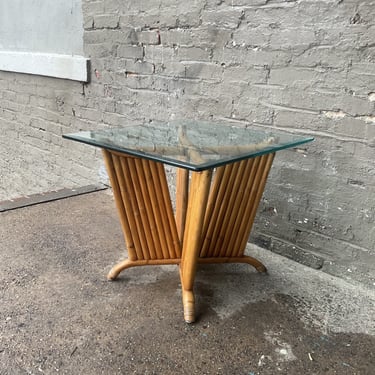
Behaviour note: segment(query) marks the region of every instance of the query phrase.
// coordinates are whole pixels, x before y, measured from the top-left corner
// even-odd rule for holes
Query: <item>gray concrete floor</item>
[[[208,265],[199,267],[196,283],[198,321],[192,325],[184,324],[178,270],[176,266],[132,268],[126,271],[114,282],[106,281],[106,274],[114,263],[125,257],[124,243],[110,191],[104,191],[0,213],[0,374],[244,374],[375,374],[375,292],[358,285],[354,285],[250,245],[247,251],[262,260],[270,270],[268,275],[259,274],[247,265]]]

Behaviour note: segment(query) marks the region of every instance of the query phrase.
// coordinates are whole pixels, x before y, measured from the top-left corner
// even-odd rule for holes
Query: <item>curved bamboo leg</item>
[[[140,266],[165,265],[172,265],[176,264],[176,265],[180,264],[181,260],[180,258],[170,258],[166,259],[149,259],[137,260],[133,261],[129,259],[127,259],[115,265],[110,271],[107,276],[108,280],[115,280],[120,273],[124,270],[128,268]]]
[[[250,256],[242,256],[240,257],[210,257],[200,258],[198,259],[198,263],[203,264],[210,264],[237,263],[245,263],[250,265],[254,267],[258,272],[262,273],[266,273],[267,269],[262,262]]]
[[[115,280],[120,273],[124,270],[131,267],[135,266],[135,262],[133,262],[129,259],[127,259],[119,263],[112,267],[112,268],[108,274],[107,277],[108,280]]]
[[[244,257],[240,258],[240,263],[246,263],[254,267],[258,272],[263,273],[267,273],[267,269],[264,264],[255,258],[254,258],[250,256],[242,256]]]

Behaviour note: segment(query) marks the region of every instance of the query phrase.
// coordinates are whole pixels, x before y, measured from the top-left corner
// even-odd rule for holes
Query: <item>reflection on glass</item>
[[[310,137],[301,137],[286,133],[276,132],[270,130],[262,131],[246,128],[235,127],[217,123],[185,121],[172,121],[174,122],[162,123],[155,122],[135,126],[83,132],[67,135],[63,137],[96,146],[151,159],[193,170],[201,170],[214,167],[235,161],[296,146],[314,140]]]

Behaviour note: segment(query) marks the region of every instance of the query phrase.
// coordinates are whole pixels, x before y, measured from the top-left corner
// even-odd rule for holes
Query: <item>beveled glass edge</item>
[[[195,171],[202,171],[207,169],[216,168],[228,164],[260,156],[265,155],[270,153],[274,153],[286,149],[291,148],[313,141],[314,137],[304,138],[298,141],[292,142],[285,145],[275,146],[263,149],[264,150],[249,153],[245,153],[241,155],[238,155],[234,157],[228,157],[227,159],[223,159],[213,163],[209,162],[200,164],[201,165],[196,166]]]
[[[315,137],[308,137],[286,144],[266,148],[260,151],[251,152],[215,161],[210,161],[199,164],[193,164],[188,162],[150,154],[140,151],[124,148],[116,147],[112,145],[100,144],[94,141],[90,141],[85,138],[80,138],[79,133],[63,134],[63,138],[94,146],[97,147],[114,151],[159,162],[167,164],[176,167],[198,172],[219,167],[224,165],[267,154],[298,146],[309,142],[314,141]]]

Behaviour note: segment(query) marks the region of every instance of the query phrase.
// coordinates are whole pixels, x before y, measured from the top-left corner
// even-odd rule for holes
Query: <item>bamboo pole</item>
[[[132,261],[128,259],[125,260],[115,265],[108,274],[107,276],[108,280],[115,280],[120,273],[124,270],[132,267],[145,266],[149,266],[172,265],[176,265],[180,264],[180,258],[177,258],[173,259],[166,259],[140,260]]]
[[[232,256],[238,254],[238,243],[243,235],[244,230],[243,227],[247,219],[246,212],[248,212],[251,206],[251,200],[253,192],[256,188],[254,185],[254,181],[256,176],[260,161],[260,157],[252,159],[250,173],[244,194],[243,204],[241,204],[239,208],[237,218],[236,216],[233,232],[235,235],[231,236],[227,246],[231,251]]]
[[[163,163],[156,163],[161,189],[162,194],[164,203],[164,210],[166,214],[168,223],[168,234],[172,241],[169,253],[170,253],[170,258],[181,257],[181,246],[177,231],[176,222],[173,214],[173,210],[165,171]]]
[[[184,127],[180,127],[178,131],[179,142],[186,148],[186,152],[192,162],[201,163],[205,161],[205,160],[202,156],[198,148],[191,142],[186,133],[186,128]]]
[[[143,254],[141,248],[141,244],[134,216],[132,213],[132,205],[130,201],[127,189],[125,182],[121,164],[120,159],[117,155],[113,155],[112,158],[118,181],[122,199],[124,205],[126,216],[134,243],[135,247],[136,259],[143,259]]]
[[[190,220],[188,228],[184,235],[181,269],[181,276],[185,321],[189,323],[194,322],[195,318],[195,310],[193,288],[199,254],[200,250],[202,226],[207,203],[211,179],[212,173],[211,169],[201,172],[193,172],[192,175],[191,189],[189,197],[188,213],[188,217],[194,218],[194,221]]]
[[[208,200],[204,221],[202,233],[203,242],[201,251],[200,256],[203,257],[207,256],[207,254],[209,247],[209,241],[207,235],[208,228],[210,224],[213,211],[218,198],[219,189],[222,183],[225,167],[221,166],[221,167],[217,168],[215,173],[214,178]]]
[[[176,185],[176,215],[175,215],[178,234],[180,241],[181,247],[182,245],[184,232],[186,221],[186,216],[188,200],[189,180],[189,172],[187,169],[177,168]]]
[[[263,263],[258,260],[255,258],[249,256],[233,257],[229,256],[231,257],[219,257],[199,258],[197,263],[202,264],[214,264],[235,263],[243,263],[251,265],[259,272],[263,273],[267,272],[267,270]]]
[[[149,188],[150,183],[147,179],[142,161],[142,159],[134,159],[136,171],[139,177],[141,191],[143,197],[150,228],[150,230],[154,246],[153,249],[155,253],[151,255],[155,255],[150,259],[161,259],[163,256],[161,246],[161,242],[159,234],[152,205],[152,199],[154,199],[150,193]]]
[[[248,224],[247,222],[246,232],[244,232],[248,235],[244,237],[239,247],[238,255],[242,255],[244,253],[250,232],[253,225],[256,213],[264,190],[268,175],[272,165],[275,153],[271,153],[263,156],[265,160],[265,165],[262,171],[261,177],[260,178],[258,187],[249,217]]]
[[[240,208],[246,204],[246,199],[248,198],[245,193],[246,193],[246,189],[249,184],[250,177],[253,163],[253,159],[243,160],[244,165],[244,169],[239,176],[241,183],[236,195],[234,204],[228,216],[229,218],[226,226],[226,230],[225,235],[222,242],[222,248],[226,250],[222,254],[227,257],[232,255],[235,250],[230,247],[231,238],[234,238],[238,236],[235,225],[236,221],[240,216]]]
[[[211,249],[211,242],[213,238],[213,234],[219,213],[219,207],[222,201],[225,194],[225,187],[227,186],[231,173],[231,168],[227,165],[217,169],[218,174],[215,178],[213,190],[215,193],[210,200],[209,205],[210,205],[205,218],[205,222],[207,226],[203,233],[204,236],[202,245],[201,256],[213,256]],[[209,217],[208,215],[209,211],[211,211]]]
[[[137,201],[136,192],[136,187],[131,177],[128,161],[126,157],[122,157],[120,160],[122,171],[124,177],[123,180],[129,200],[130,204],[130,211],[128,211],[128,217],[133,216],[135,222],[136,228],[140,243],[140,253],[142,253],[142,259],[150,259],[150,253],[149,255],[148,245],[142,221],[141,216],[140,208]]]
[[[151,162],[151,160],[149,164],[150,166],[151,172],[155,188],[156,197],[158,204],[160,208],[160,222],[164,235],[165,235],[166,245],[165,253],[167,258],[175,258],[174,252],[174,248],[171,230],[169,223],[168,216],[165,207],[164,203],[163,190],[161,181],[160,176],[161,171],[158,167],[157,162]]]
[[[259,159],[259,164],[255,174],[251,190],[248,201],[245,207],[245,211],[240,224],[239,235],[236,239],[234,247],[236,252],[237,257],[243,254],[242,250],[243,250],[241,245],[248,236],[247,227],[248,229],[248,224],[252,209],[255,203],[256,196],[258,191],[260,182],[262,177],[262,173],[264,169],[265,163],[265,159],[262,155]]]
[[[212,236],[211,244],[210,245],[211,249],[210,253],[217,257],[220,253],[220,246],[219,237],[221,233],[224,218],[228,212],[228,205],[230,198],[230,193],[236,180],[236,176],[239,168],[239,163],[235,163],[227,166],[230,172],[230,177],[227,186],[223,186],[224,193],[221,201],[217,202],[218,215],[215,223],[214,230]]]
[[[190,228],[192,224],[193,220],[193,219],[190,213],[192,210],[192,204],[195,200],[195,190],[193,191],[190,185],[188,200],[188,205],[187,210],[185,227],[183,240],[182,243],[182,252],[180,270],[181,281],[182,279],[182,272],[184,261],[183,251],[185,244],[184,246],[184,241],[188,239],[186,239],[186,234],[190,232]]]
[[[234,210],[235,203],[242,198],[241,195],[241,188],[243,184],[244,173],[246,166],[246,161],[237,162],[238,168],[235,172],[233,177],[234,181],[232,189],[227,191],[227,195],[229,195],[228,204],[226,212],[223,218],[221,228],[219,233],[217,237],[216,245],[215,245],[219,252],[219,256],[225,256],[227,250],[226,245],[224,240],[228,232],[232,235],[231,231],[230,222],[233,216],[237,216]]]
[[[127,165],[134,190],[136,201],[135,202],[139,212],[140,223],[144,232],[145,241],[147,244],[146,248],[143,248],[143,253],[146,253],[147,257],[146,259],[156,259],[156,254],[153,235],[151,231],[150,220],[149,216],[147,212],[146,204],[146,200],[143,194],[142,184],[141,179],[141,174],[139,174],[136,168],[136,163],[140,159],[127,159]]]
[[[160,205],[162,201],[159,200],[157,191],[160,191],[159,180],[154,178],[151,166],[156,163],[147,159],[142,159],[142,165],[144,170],[145,176],[150,197],[151,204],[159,237],[160,243],[160,249],[156,248],[157,252],[158,259],[168,259],[169,257],[168,246],[166,236],[163,225],[162,218],[162,208]]]

